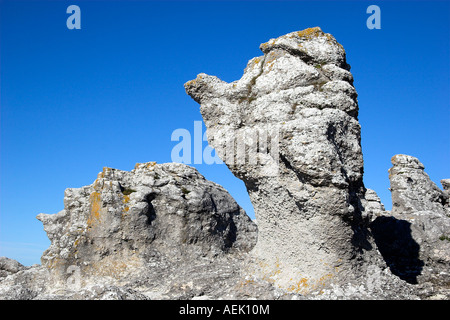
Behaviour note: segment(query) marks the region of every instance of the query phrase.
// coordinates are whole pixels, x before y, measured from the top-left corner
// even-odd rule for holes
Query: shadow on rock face
[[[381,254],[392,273],[401,279],[411,284],[417,284],[417,277],[421,274],[424,264],[419,258],[420,245],[412,238],[411,231],[411,225],[408,221],[397,219],[393,217],[382,216],[375,219],[370,226],[376,243]]]

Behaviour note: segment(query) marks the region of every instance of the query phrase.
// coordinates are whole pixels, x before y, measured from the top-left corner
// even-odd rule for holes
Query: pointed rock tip
[[[409,155],[401,154],[396,154],[398,155],[394,155],[391,159],[391,163],[395,166],[410,167],[408,168],[425,169],[424,165],[420,162],[418,158]]]

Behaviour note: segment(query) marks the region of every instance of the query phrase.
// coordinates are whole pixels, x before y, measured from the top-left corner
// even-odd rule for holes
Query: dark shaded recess
[[[152,203],[152,202],[156,197],[156,195],[152,193],[148,195],[146,200],[147,200],[149,206],[148,207],[148,211],[146,212],[147,220],[147,224],[149,225],[153,224],[152,223],[156,218],[156,212]]]
[[[342,154],[343,146],[339,144],[336,138],[337,130],[335,123],[329,123],[327,129],[327,139],[334,147],[339,158],[339,160],[342,165],[340,170],[348,184],[349,202],[353,207],[355,209],[351,215],[343,216],[343,220],[351,226],[353,234],[351,242],[357,252],[362,253],[364,250],[369,251],[374,249],[368,239],[370,238],[370,233],[367,229],[367,222],[362,217],[361,209],[363,206],[360,200],[360,195],[363,189],[363,184],[362,179],[354,180],[350,179],[346,170],[343,165],[346,161],[345,157]],[[342,124],[341,130],[346,134],[349,126]]]
[[[373,247],[369,240],[372,238],[371,233],[368,228],[368,221],[362,217],[362,213],[361,210],[363,206],[360,199],[362,181],[360,180],[354,181],[348,180],[349,184],[348,190],[349,194],[349,202],[353,207],[355,209],[351,216],[342,216],[343,220],[349,224],[352,228],[353,234],[351,241],[352,245],[358,253],[362,253],[365,251],[369,251],[373,249]]]
[[[210,197],[213,209],[217,219],[212,219],[212,222],[217,222],[211,225],[211,234],[219,234],[223,238],[224,244],[224,250],[230,249],[233,245],[237,238],[237,228],[233,219],[235,215],[239,214],[239,212],[228,213],[220,215],[217,211],[217,207],[215,202],[212,196]]]
[[[412,238],[411,231],[411,223],[407,221],[390,217],[381,216],[375,219],[370,225],[371,230],[375,241],[381,254],[392,273],[401,279],[411,284],[417,284],[417,277],[421,274],[424,264],[419,258],[420,245]]]

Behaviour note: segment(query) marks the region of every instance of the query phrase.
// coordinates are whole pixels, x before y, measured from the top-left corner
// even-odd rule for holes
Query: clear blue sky
[[[416,156],[423,162],[430,177],[440,186],[439,179],[450,178],[450,6],[448,1],[379,1],[319,2],[291,1],[281,2],[231,1],[215,2],[163,1],[61,1],[0,1],[1,132],[0,159],[0,256],[8,256],[28,265],[40,262],[39,258],[50,242],[35,216],[40,213],[56,213],[63,209],[64,189],[91,184],[104,166],[131,171],[136,162],[156,161],[162,163],[171,161],[170,154],[176,143],[171,141],[171,133],[178,128],[193,130],[195,121],[202,120],[198,106],[184,91],[183,84],[202,71],[227,81],[240,79],[248,60],[261,54],[258,44],[287,33],[316,26],[333,35],[345,47],[359,96],[366,187],[375,189],[388,209],[391,205],[387,170],[391,167],[390,158],[399,152]],[[195,165],[205,177],[224,186],[252,218],[254,213],[243,183],[235,178],[224,165]],[[66,7],[75,3],[81,7],[81,30],[68,30]],[[371,3],[381,7],[381,30],[368,30],[366,9]]]

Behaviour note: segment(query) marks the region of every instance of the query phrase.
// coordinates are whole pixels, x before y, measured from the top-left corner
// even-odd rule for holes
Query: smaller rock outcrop
[[[0,283],[0,299],[106,299],[111,298],[137,299],[182,297],[191,298],[196,295],[222,293],[227,290],[232,290],[239,281],[239,255],[252,249],[257,239],[257,227],[225,189],[219,185],[207,180],[194,168],[178,163],[157,164],[151,162],[139,164],[130,172],[105,167],[91,186],[65,189],[64,210],[56,214],[39,214],[37,218],[42,222],[52,244],[41,256],[42,266],[26,269],[15,261],[2,258],[0,262],[0,275],[10,275]]]
[[[370,189],[366,189],[365,195],[364,199],[361,199],[362,204],[364,208],[363,214],[362,218],[371,221],[384,214],[385,214],[385,208],[378,195],[374,190]]]
[[[406,155],[396,155],[391,160],[393,167],[388,171],[391,185],[393,207],[391,213],[382,215],[370,225],[378,247],[385,260],[393,273],[409,283],[416,284],[438,285],[447,296],[450,292],[444,289],[450,285],[450,217],[447,213],[447,180],[443,180],[445,192],[438,188],[424,171],[424,166],[417,158]],[[429,294],[433,293],[432,289]]]
[[[86,274],[117,274],[132,266],[138,266],[156,254],[181,259],[183,255],[193,257],[214,256],[227,251],[237,249],[250,250],[256,241],[256,228],[249,218],[224,188],[207,180],[192,167],[177,163],[159,164],[151,162],[138,165],[130,172],[105,167],[93,184],[84,188],[66,190],[64,199],[65,209],[55,215],[40,214],[37,218],[44,223],[44,229],[52,242],[50,248],[42,255],[42,263],[50,269],[59,269],[64,275],[69,266],[75,265],[86,271]]]
[[[389,171],[390,187],[392,195],[392,214],[404,214],[428,210],[437,213],[444,213],[444,205],[448,196],[437,186],[431,180],[424,170],[424,166],[417,158],[406,155],[395,155],[391,160],[393,166]]]
[[[0,279],[4,278],[10,274],[14,274],[24,269],[26,269],[26,267],[21,264],[17,261],[6,257],[0,257]]]

